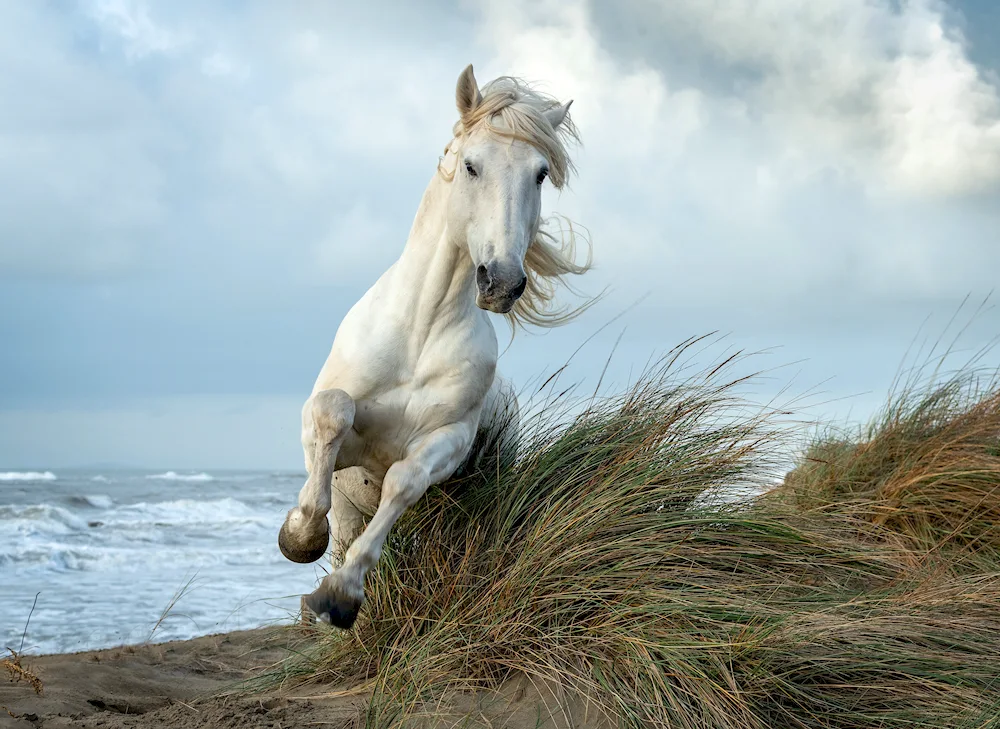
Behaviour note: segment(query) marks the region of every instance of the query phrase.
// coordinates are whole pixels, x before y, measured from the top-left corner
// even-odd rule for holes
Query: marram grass
[[[517,455],[497,443],[480,443],[463,474],[429,493],[399,523],[369,584],[367,601],[351,634],[319,629],[271,677],[284,682],[366,683],[373,692],[367,723],[380,727],[430,720],[436,700],[450,691],[493,690],[520,676],[558,686],[565,697],[587,697],[608,726],[742,729],[844,727],[994,727],[1000,699],[1000,576],[985,573],[950,576],[924,570],[904,542],[859,538],[856,523],[775,498],[739,505],[709,506],[695,498],[708,488],[734,486],[765,488],[780,478],[780,453],[785,437],[772,410],[752,407],[739,393],[749,380],[733,374],[738,357],[693,375],[680,363],[689,341],[621,396],[599,399],[574,412],[555,396],[524,426]]]
[[[807,450],[801,464],[789,474],[773,495],[803,510],[814,510],[864,521],[875,527],[869,536],[901,542],[928,561],[934,561],[961,570],[1000,569],[1000,382],[993,373],[967,368],[943,377],[934,372],[928,377],[919,367],[912,378],[891,395],[883,409],[857,434],[827,432],[817,437]]]

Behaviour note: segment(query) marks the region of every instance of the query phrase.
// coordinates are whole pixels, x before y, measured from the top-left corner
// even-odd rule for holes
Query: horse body
[[[335,554],[344,553],[342,562],[303,603],[306,610],[339,627],[350,628],[363,601],[365,576],[377,561],[393,523],[433,484],[446,480],[465,461],[478,431],[493,428],[517,408],[511,386],[497,374],[498,342],[488,311],[515,316],[523,311],[544,322],[542,307],[546,300],[538,276],[553,278],[587,270],[559,257],[561,252],[539,238],[541,183],[552,170],[563,179],[567,162],[555,132],[565,122],[568,105],[553,104],[513,83],[483,98],[469,66],[460,77],[456,97],[461,119],[437,173],[426,188],[401,256],[348,312],[338,329],[330,353],[302,410],[302,440],[308,477],[278,536],[282,553],[295,562],[312,562],[325,554],[332,526]]]
[[[430,184],[403,255],[349,311],[335,337],[331,352],[314,385],[313,394],[334,388],[349,393],[357,406],[353,427],[341,447],[340,460],[349,465],[361,465],[380,479],[392,464],[404,457],[414,442],[451,423],[468,423],[474,430],[478,425],[479,409],[494,378],[498,351],[496,332],[486,312],[475,306],[475,283],[470,256],[443,240],[444,225],[429,225],[427,219],[447,183],[435,178]]]

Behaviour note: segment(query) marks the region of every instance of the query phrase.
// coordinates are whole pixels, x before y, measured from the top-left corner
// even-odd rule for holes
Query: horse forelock
[[[575,169],[567,149],[567,143],[571,141],[579,142],[578,132],[568,112],[557,128],[553,128],[544,113],[561,105],[559,101],[533,88],[523,80],[508,75],[492,80],[481,89],[482,99],[480,103],[456,122],[453,130],[455,138],[460,142],[481,127],[495,137],[518,140],[532,145],[546,157],[550,167],[549,178],[558,189],[562,189]]]

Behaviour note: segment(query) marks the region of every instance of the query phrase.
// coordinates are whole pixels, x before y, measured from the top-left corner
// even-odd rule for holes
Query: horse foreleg
[[[331,507],[331,488],[339,449],[354,423],[355,407],[353,399],[342,390],[324,390],[313,395],[303,412],[303,444],[306,450],[309,475],[298,496],[298,506],[289,511],[279,533],[278,542],[282,554],[291,561],[309,564],[323,556],[329,543],[329,523],[327,517]]]
[[[382,485],[380,502],[372,520],[346,552],[343,565],[325,578],[315,592],[304,598],[303,604],[322,620],[340,628],[348,629],[353,625],[364,598],[364,585],[366,576],[380,558],[385,541],[392,527],[408,508],[422,496],[430,485],[441,482],[453,474],[465,457],[473,439],[474,429],[466,424],[455,424],[435,431],[419,442],[410,450],[405,458],[393,464],[387,471]]]

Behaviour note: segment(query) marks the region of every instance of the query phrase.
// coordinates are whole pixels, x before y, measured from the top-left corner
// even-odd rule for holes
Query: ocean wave
[[[168,471],[166,473],[146,476],[147,479],[156,480],[178,481],[187,482],[208,482],[216,480],[212,476],[206,473],[189,474],[187,475],[177,473],[173,471]]]
[[[109,478],[103,475],[96,475],[91,478],[91,481],[95,482],[106,483],[110,482]]]
[[[8,505],[0,506],[0,522],[4,523],[5,529],[23,536],[39,534],[47,535],[62,534],[87,529],[87,523],[63,507],[46,504],[39,505]]]
[[[69,545],[53,543],[19,546],[9,551],[0,551],[0,567],[40,570],[44,573],[71,571],[91,571],[118,570],[129,568],[134,560],[134,550],[104,548],[87,545]]]
[[[96,495],[75,495],[68,498],[69,503],[75,505],[100,509],[110,509],[113,505],[113,501],[111,497],[107,495],[98,494]]]
[[[249,565],[267,566],[282,563],[283,559],[276,547],[263,546],[247,548],[245,544],[234,544],[221,548],[207,548],[197,545],[163,545],[140,549],[129,543],[105,544],[78,544],[51,541],[43,543],[18,545],[0,549],[0,569],[30,570],[40,576],[57,572],[110,572],[117,577],[130,572],[171,569],[163,567],[164,563],[181,564],[190,569],[211,569],[223,566],[242,567]]]
[[[57,480],[57,476],[50,471],[40,472],[31,471],[27,472],[18,472],[13,471],[9,472],[0,472],[0,482],[27,481],[53,481]]]
[[[291,566],[278,550],[275,536],[301,485],[263,473],[211,471],[214,482],[182,482],[168,479],[146,480],[147,474],[164,474],[159,470],[107,470],[108,482],[93,479],[101,470],[58,471],[58,481],[0,483],[0,645],[19,645],[27,611],[41,588],[25,647],[36,653],[54,653],[121,644],[122,640],[142,640],[180,586],[196,575],[195,589],[187,591],[173,616],[156,633],[161,639],[183,637],[221,629],[253,627],[284,616],[297,609],[299,597],[325,570],[327,565]],[[176,475],[197,475],[198,470],[175,470]],[[190,629],[191,635],[170,632]]]
[[[159,502],[141,502],[117,507],[107,495],[71,496],[68,503],[101,510],[87,517],[87,508],[76,510],[50,504],[18,505],[0,505],[0,520],[7,535],[18,535],[21,539],[35,537],[45,539],[101,529],[104,539],[120,539],[126,542],[159,542],[182,538],[213,539],[222,537],[231,538],[237,530],[249,529],[254,533],[262,528],[273,527],[281,518],[280,510],[261,509],[232,498],[202,501],[187,499]]]
[[[159,502],[141,502],[121,507],[100,517],[108,528],[122,527],[184,527],[188,528],[244,525],[265,525],[279,517],[272,515],[265,515],[241,501],[230,498],[203,501],[188,499]]]

